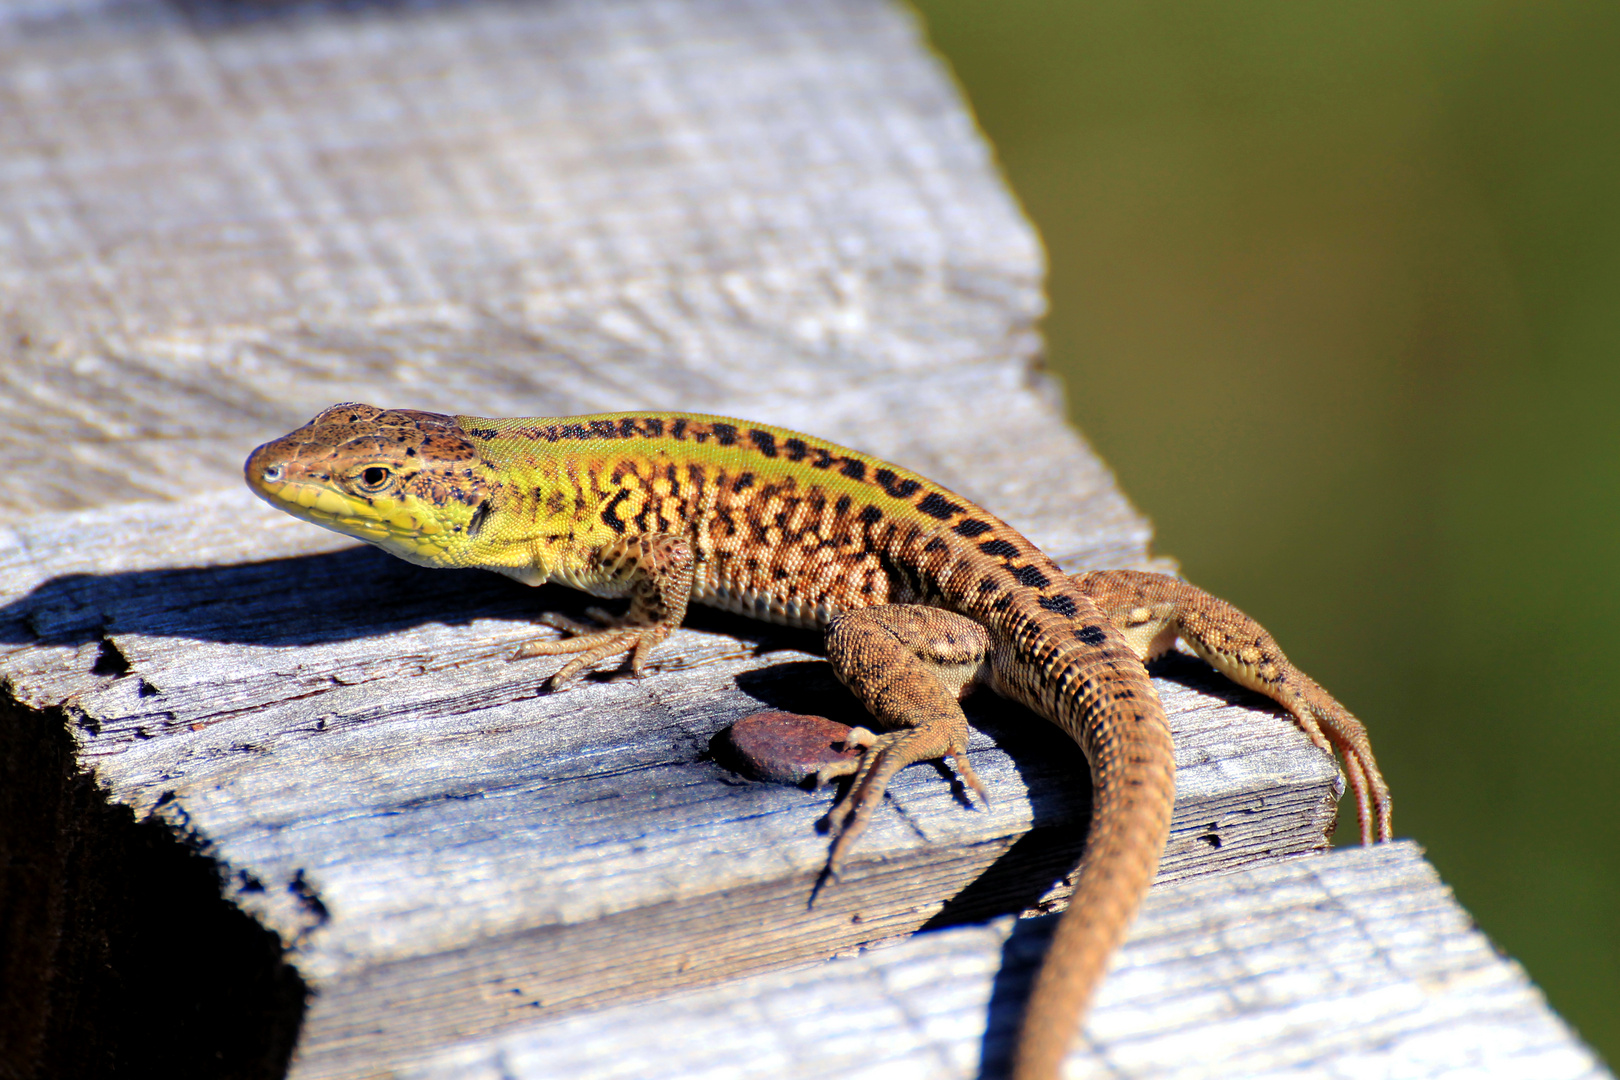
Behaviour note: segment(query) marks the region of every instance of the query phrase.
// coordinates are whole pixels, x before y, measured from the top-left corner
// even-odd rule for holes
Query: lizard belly
[[[759,589],[722,585],[695,586],[692,599],[706,606],[775,624],[805,629],[823,629],[841,609],[825,599],[815,602],[808,602]]]

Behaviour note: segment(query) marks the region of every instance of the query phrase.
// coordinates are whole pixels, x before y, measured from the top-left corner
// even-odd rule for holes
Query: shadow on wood
[[[330,552],[219,566],[128,571],[103,574],[73,573],[52,577],[0,609],[0,643],[82,645],[115,633],[270,646],[312,646],[369,637],[428,623],[463,625],[483,616],[531,617],[541,610],[582,608],[578,593],[558,588],[537,592],[481,570],[446,571],[416,567],[369,547],[352,547]]]
[[[922,925],[921,930],[937,929],[1033,908],[1078,864],[1089,815],[1090,788],[1086,763],[1077,745],[1056,728],[1018,705],[981,690],[963,703],[971,723],[1011,756],[1014,768],[1032,795],[1034,826]],[[822,715],[850,726],[873,724],[872,717],[834,677],[829,665],[819,662],[784,663],[738,675],[738,688],[774,709]],[[954,772],[942,762],[932,763],[966,812],[978,809]],[[1038,762],[1057,766],[1064,782],[1054,784],[1048,770],[1032,770],[1019,763]],[[827,793],[828,808],[844,795],[846,784],[839,784],[836,795]]]
[[[457,0],[174,0],[174,7],[197,33],[228,31],[250,24],[341,15],[355,16],[369,12],[403,13],[455,6]]]
[[[138,570],[101,574],[71,573],[52,577],[0,608],[0,644],[81,646],[101,640],[106,668],[96,674],[123,674],[127,667],[109,636],[126,634],[273,647],[316,646],[376,637],[425,625],[465,626],[484,618],[532,621],[541,613],[557,611],[579,619],[595,600],[563,586],[530,587],[481,569],[451,570],[421,568],[364,545],[321,553],[205,567]],[[734,614],[694,608],[684,626],[757,643],[764,652],[780,647],[819,650],[820,633],[767,625]],[[866,713],[841,689],[856,717]],[[554,631],[537,626],[537,635],[551,637]]]
[[[1058,920],[1049,918],[1021,919],[1015,922],[1001,950],[1001,961],[992,982],[985,1029],[981,1044],[980,1080],[996,1080],[1008,1074],[1016,1035],[1038,966],[1045,954]]]
[[[61,710],[34,711],[6,698],[0,704],[0,959],[0,1078],[149,1075],[268,1080],[284,1076],[304,1013],[307,986],[283,957],[279,939],[223,897],[217,864],[204,853],[188,848],[156,817],[137,823],[128,807],[114,805],[76,765]]]

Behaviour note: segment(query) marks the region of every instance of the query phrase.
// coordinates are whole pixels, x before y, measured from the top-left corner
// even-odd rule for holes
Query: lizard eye
[[[262,474],[262,482],[273,484],[281,481],[284,471],[283,466],[279,465],[275,465],[265,468]]]
[[[359,485],[362,489],[375,492],[385,487],[391,478],[391,471],[385,467],[373,465],[366,468],[360,473]]]

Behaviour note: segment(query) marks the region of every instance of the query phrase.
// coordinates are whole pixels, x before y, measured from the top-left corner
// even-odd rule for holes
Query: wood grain
[[[235,492],[211,498],[33,518],[0,535],[0,577],[13,590],[0,615],[5,668],[18,703],[66,714],[81,761],[115,800],[194,839],[219,863],[231,899],[280,936],[317,995],[304,1025],[300,1075],[359,1075],[382,1059],[404,1060],[452,1036],[834,954],[936,925],[1061,902],[1051,885],[1076,861],[1087,808],[1084,758],[1054,727],[988,694],[975,700],[973,756],[994,800],[987,811],[968,811],[935,769],[908,769],[841,880],[807,907],[827,846],[814,828],[831,795],[743,781],[712,761],[708,743],[730,721],[769,705],[857,721],[861,710],[815,655],[816,638],[715,614],[700,615],[660,651],[652,677],[595,681],[559,694],[539,692],[555,661],[507,662],[541,603],[578,612],[584,599],[562,590],[531,590],[491,574],[421,569],[298,524]],[[1190,659],[1175,658],[1159,682],[1179,744],[1179,808],[1163,879],[1322,850],[1341,786],[1336,770],[1284,717],[1230,705],[1251,700]],[[130,535],[146,541],[90,574],[82,560]]]
[[[1071,1080],[1128,1076],[1140,1080],[1191,1080],[1208,1077],[1391,1077],[1487,1080],[1609,1080],[1612,1075],[1551,1011],[1518,965],[1498,954],[1410,841],[1182,882],[1154,889],[1104,988],[1066,1074]],[[926,934],[855,957],[572,1018],[453,1048],[400,1074],[403,1080],[518,1080],[562,1076],[612,1078],[909,1078],[913,1080],[993,1080],[1003,1074],[1019,1008],[1053,920],[1008,920]]]
[[[12,167],[0,175],[0,326],[0,504],[27,510],[75,508],[233,486],[245,451],[342,399],[488,415],[548,415],[647,407],[717,410],[805,428],[923,467],[954,485],[979,473],[978,449],[957,425],[1002,436],[988,450],[1025,466],[996,477],[1038,505],[1054,485],[1076,494],[1087,512],[1066,531],[1144,544],[1147,532],[1070,432],[1032,366],[1040,350],[1042,256],[954,89],[901,10],[884,3],[717,2],[394,5],[245,4],[220,1],[64,3],[0,18],[0,105]],[[1048,536],[1064,552],[1084,544]]]
[[[1149,528],[1062,415],[1061,393],[1040,368],[1041,252],[952,85],[900,7],[861,0],[628,0],[624,3],[250,3],[239,0],[59,0],[0,10],[0,507],[0,763],[6,897],[2,927],[17,977],[0,988],[0,1059],[80,1072],[151,1055],[173,1073],[279,1076],[301,1020],[297,1076],[358,1076],[423,1060],[451,1040],[807,961],[936,926],[1062,902],[1054,882],[1075,859],[1087,809],[1080,754],[1053,731],[992,698],[975,703],[973,754],[996,802],[973,813],[927,768],[904,774],[843,881],[806,906],[826,849],[813,827],[831,796],[741,782],[709,759],[709,740],[730,720],[764,706],[849,716],[854,704],[830,679],[812,638],[702,614],[657,654],[653,678],[538,693],[553,664],[503,660],[544,606],[577,612],[580,600],[483,575],[419,570],[272,512],[240,488],[246,452],[339,399],[499,416],[660,407],[739,414],[837,439],[933,476],[1013,522],[1071,569],[1149,564]],[[1340,786],[1336,771],[1283,720],[1188,661],[1169,661],[1160,680],[1178,740],[1180,804],[1164,880],[1320,850]],[[276,989],[266,999],[233,996],[256,979]],[[218,952],[213,968],[168,963]]]

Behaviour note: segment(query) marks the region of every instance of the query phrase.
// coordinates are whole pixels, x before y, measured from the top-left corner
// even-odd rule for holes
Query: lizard
[[[1235,607],[1177,578],[1127,569],[1070,574],[987,509],[911,471],[830,442],[774,426],[703,414],[648,411],[551,418],[495,419],[346,403],[326,408],[301,429],[254,449],[244,466],[247,485],[270,505],[423,566],[486,568],[533,586],[555,581],[603,598],[629,598],[622,616],[591,609],[596,626],[547,613],[537,620],[568,635],[527,641],[509,657],[570,656],[547,682],[553,690],[616,660],[640,677],[653,650],[680,626],[693,601],[782,625],[823,629],[826,655],[837,677],[866,706],[879,730],[855,727],[848,738],[860,756],[822,771],[822,782],[846,775],[849,785],[826,817],[831,841],[825,876],[834,877],[900,767],[943,758],[981,800],[988,796],[967,759],[968,724],[959,701],[975,686],[986,686],[1059,725],[1083,749],[1093,778],[1092,811],[1072,894],[1029,995],[1013,1055],[1014,1080],[1056,1078],[1102,976],[1152,881],[1168,837],[1175,791],[1171,730],[1144,664],[1180,641],[1229,679],[1278,701],[1316,746],[1343,759],[1365,844],[1392,837],[1390,797],[1361,722],[1286,658],[1267,631]]]

